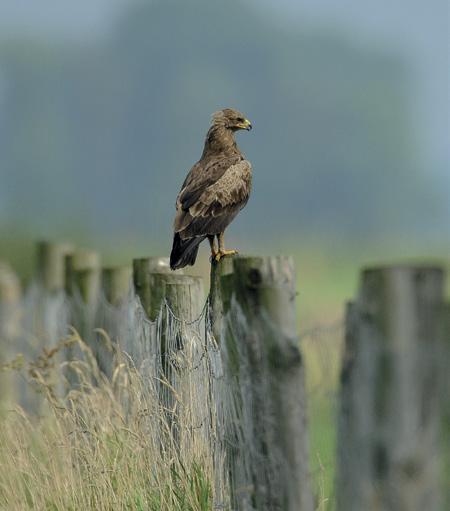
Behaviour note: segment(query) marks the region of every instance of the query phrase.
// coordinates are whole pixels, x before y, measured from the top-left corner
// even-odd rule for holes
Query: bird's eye
[[[239,122],[244,122],[244,119],[242,117],[238,117],[237,120]]]

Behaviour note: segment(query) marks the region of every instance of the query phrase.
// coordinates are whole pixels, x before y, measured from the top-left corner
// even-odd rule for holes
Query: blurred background
[[[295,253],[303,320],[340,316],[343,300],[352,295],[359,266],[375,262],[423,258],[445,259],[450,252],[449,91],[449,9],[447,0],[402,0],[371,3],[354,0],[228,0],[222,3],[209,0],[146,1],[108,0],[49,1],[3,0],[0,7],[0,259],[8,260],[25,278],[31,273],[32,243],[36,238],[59,238],[100,248],[107,263],[122,263],[135,256],[170,253],[175,197],[187,172],[200,156],[211,113],[224,107],[238,107],[254,124],[253,132],[238,134],[238,143],[254,166],[254,190],[248,206],[228,230],[227,244],[245,253]],[[195,272],[208,271],[208,249],[204,247]]]

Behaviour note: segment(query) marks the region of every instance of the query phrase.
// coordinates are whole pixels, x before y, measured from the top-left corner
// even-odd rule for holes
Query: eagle
[[[174,223],[174,231],[173,244],[170,256],[170,266],[173,271],[195,263],[200,243],[208,237],[211,250],[211,262],[218,261],[223,257],[236,254],[237,250],[226,250],[224,244],[224,231],[246,204],[250,196],[252,180],[252,166],[237,146],[235,134],[238,130],[252,130],[252,124],[240,111],[229,108],[213,113],[211,125],[207,133],[201,158],[189,172],[176,199],[176,213]]]

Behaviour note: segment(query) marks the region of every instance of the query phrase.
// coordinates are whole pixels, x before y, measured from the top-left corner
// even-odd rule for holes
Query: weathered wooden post
[[[448,475],[450,472],[450,372],[449,368],[450,354],[450,303],[446,303],[443,310],[443,314],[441,344],[442,349],[441,354],[441,373],[442,377],[441,381],[442,389],[441,393],[442,397],[442,412],[441,429],[443,446],[441,460],[442,462],[441,469],[444,475],[444,502],[443,509],[450,509],[450,484],[448,484]]]
[[[174,363],[177,351],[183,351],[186,338],[186,324],[198,318],[202,309],[204,296],[202,279],[199,277],[171,274],[152,273],[150,277],[150,301],[149,318],[154,321],[162,313],[160,330],[161,334],[160,339],[161,363],[164,376],[170,386],[174,386],[176,369],[174,369]],[[173,396],[169,386],[165,385],[162,390],[168,410],[172,408]],[[170,331],[167,327],[169,322],[176,322],[176,327]],[[163,307],[165,301],[169,309]]]
[[[67,294],[72,297],[81,298],[82,302],[89,306],[94,306],[97,299],[100,287],[100,276],[101,272],[100,265],[100,257],[98,253],[90,250],[78,249],[72,254],[66,256],[65,286]]]
[[[114,366],[115,356],[124,344],[127,336],[128,319],[127,315],[128,311],[128,301],[132,280],[132,270],[130,266],[115,267],[103,268],[101,272],[101,292],[96,312],[95,325],[95,329],[102,329],[104,332],[97,332],[96,347],[96,354],[99,367],[102,372],[110,378],[113,372]]]
[[[65,286],[66,256],[70,255],[73,251],[73,246],[69,243],[56,243],[45,241],[39,241],[36,245],[36,275],[37,281],[47,293],[52,293],[59,292],[63,290]]]
[[[225,330],[221,325],[221,343],[233,401],[226,417],[225,430],[231,444],[229,450],[230,476],[233,488],[233,505],[240,509],[300,511],[312,511],[314,507],[310,484],[304,379],[304,371],[296,329],[295,280],[293,262],[290,257],[237,257],[233,259],[233,270],[231,274],[228,261],[215,271],[222,274],[220,282],[220,292],[223,303]],[[220,320],[220,310],[216,309],[215,316],[215,321]],[[236,430],[230,439],[230,430]]]
[[[165,300],[176,318],[180,319],[183,322],[190,322],[197,318],[200,314],[204,304],[203,281],[201,277],[197,277],[185,275],[164,273],[150,273],[149,279],[150,295],[150,299],[148,312],[150,320],[155,320],[160,310],[164,300]]]
[[[133,259],[133,282],[135,291],[140,300],[143,307],[149,317],[150,317],[150,303],[151,299],[150,278],[150,273],[170,273],[169,258],[161,257],[147,257],[144,258]]]
[[[224,257],[217,263],[211,264],[210,280],[209,309],[212,329],[216,340],[220,345],[224,336],[224,317],[229,306],[229,301],[231,289],[230,285],[232,280],[233,268],[233,258],[229,257]]]
[[[127,266],[123,266],[119,267],[103,268],[101,275],[101,286],[104,297],[108,303],[114,306],[119,306],[127,298],[131,283],[132,271],[131,267]]]
[[[71,243],[60,242],[39,241],[36,245],[36,263],[35,278],[38,288],[34,290],[35,296],[31,296],[30,305],[32,309],[28,311],[27,321],[32,323],[26,326],[30,333],[36,340],[37,344],[34,348],[34,353],[45,345],[49,346],[58,342],[63,334],[61,322],[64,298],[66,259],[73,250]]]
[[[94,332],[96,312],[97,310],[101,278],[100,257],[98,253],[90,250],[81,249],[77,249],[74,253],[66,256],[65,286],[67,295],[70,300],[70,316],[68,320],[69,324],[74,327],[84,342],[91,348],[93,353],[97,358],[97,347],[96,336]],[[71,347],[66,350],[66,358],[69,362],[77,359],[82,354],[76,349]],[[70,386],[75,386],[78,382],[78,378],[74,372],[69,370],[67,374],[67,378]]]
[[[25,368],[28,369],[28,364],[36,359],[44,348],[54,347],[65,333],[65,305],[64,288],[65,256],[72,251],[72,247],[69,243],[61,242],[38,241],[36,245],[35,260],[35,272],[33,284],[27,291],[24,298],[24,313],[22,334],[15,344],[16,352],[24,354]],[[28,378],[36,375],[34,370],[30,372],[25,369],[20,386],[20,403],[28,412],[39,413],[43,411],[42,406],[45,404],[40,393],[36,392],[33,385],[34,381]],[[50,381],[55,374],[47,370],[46,378],[47,382],[55,391],[60,390],[57,379]],[[56,367],[61,361],[60,357],[55,351],[52,356],[47,362],[48,367]]]
[[[450,372],[449,368],[450,354],[450,303],[446,303],[443,308],[442,335],[441,333],[442,345],[442,355],[441,360],[443,392],[442,393],[444,400],[444,408],[448,416],[449,434],[450,432]]]
[[[21,331],[21,286],[18,277],[6,263],[0,262],[0,365],[11,361],[17,353],[16,343]],[[8,372],[4,372],[0,370],[0,401],[14,401],[18,390],[17,377],[12,371]]]
[[[159,387],[160,402],[164,410],[172,441],[179,442],[179,434],[177,420],[178,411],[176,405],[173,389],[177,389],[177,352],[184,350],[187,339],[185,330],[188,323],[193,321],[200,315],[203,305],[203,286],[201,277],[194,277],[172,273],[163,265],[164,273],[154,273],[156,267],[158,271],[162,267],[157,260],[135,260],[133,266],[133,279],[136,292],[148,318],[153,324],[149,330],[150,337],[141,341],[158,345],[142,346],[140,352],[151,358],[156,354],[155,365],[153,371],[153,378],[162,377],[163,381]]]
[[[18,277],[8,265],[0,261],[0,340],[1,344],[6,343],[6,339],[13,339],[19,334],[20,328],[20,311],[21,289],[21,285]]]
[[[348,306],[345,356],[341,379],[341,405],[338,440],[337,511],[440,511],[438,453],[439,439],[438,435],[440,398],[439,393],[439,319],[443,302],[443,273],[441,269],[430,267],[394,266],[364,270],[361,277],[359,294],[355,302]]]

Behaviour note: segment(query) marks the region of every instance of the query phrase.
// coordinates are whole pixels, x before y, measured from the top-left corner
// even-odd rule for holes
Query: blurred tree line
[[[84,44],[35,40],[2,40],[0,46],[0,210],[4,225],[24,223],[45,234],[64,232],[73,225],[112,234],[127,233],[169,240],[175,196],[187,171],[200,155],[211,112],[229,105],[243,110],[254,123],[254,132],[238,135],[240,145],[254,165],[254,194],[245,214],[237,221],[236,232],[256,237],[286,234],[363,239],[406,232],[418,235],[425,225],[440,218],[438,185],[417,164],[417,146],[409,110],[412,82],[407,66],[396,56],[349,44],[341,35],[326,32],[286,31],[243,1],[176,0],[129,6],[106,38]]]

